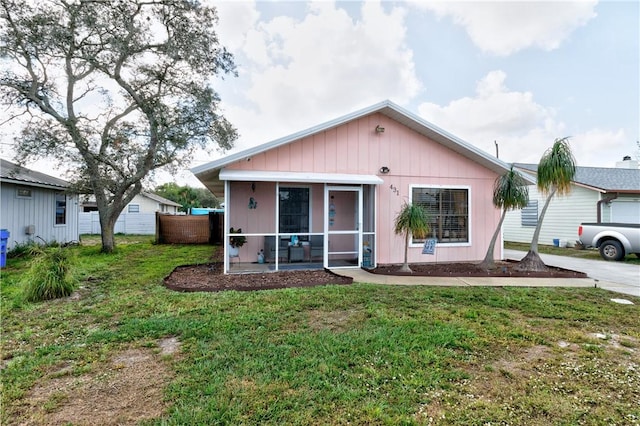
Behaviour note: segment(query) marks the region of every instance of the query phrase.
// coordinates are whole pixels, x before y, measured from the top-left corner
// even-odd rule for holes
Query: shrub
[[[30,257],[34,255],[34,251],[39,251],[40,246],[36,242],[31,241],[23,243],[16,243],[13,248],[7,251],[7,258],[15,258]]]
[[[41,249],[39,254],[31,261],[29,269],[25,274],[22,281],[24,286],[25,298],[27,301],[34,302],[69,296],[75,288],[75,282],[72,276],[71,271],[73,260],[70,251],[59,247]]]

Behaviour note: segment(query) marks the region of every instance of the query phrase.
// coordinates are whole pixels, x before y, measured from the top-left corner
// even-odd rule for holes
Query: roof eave
[[[61,190],[65,191],[70,187],[68,186],[56,185],[43,183],[39,182],[35,182],[13,179],[5,177],[0,179],[0,182],[14,184],[18,185],[35,187],[49,189],[57,190]]]

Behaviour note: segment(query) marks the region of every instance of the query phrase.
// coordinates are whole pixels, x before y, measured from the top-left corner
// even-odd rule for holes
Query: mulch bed
[[[341,285],[347,285],[352,283],[352,278],[341,276],[327,270],[303,270],[242,274],[222,274],[223,266],[221,261],[207,264],[179,266],[164,280],[164,286],[175,291],[190,292],[202,291],[213,292],[228,290],[249,291],[301,287],[309,287],[332,284]],[[517,262],[496,262],[497,268],[490,271],[479,268],[477,264],[470,263],[410,264],[413,273],[409,274],[397,271],[401,265],[380,265],[368,272],[389,275],[429,276],[438,277],[520,277],[543,278],[587,278],[585,273],[552,267],[548,267],[548,271],[540,272],[525,272],[516,270]]]
[[[369,271],[378,274],[391,275],[424,276],[444,277],[448,276],[469,277],[519,277],[542,278],[587,278],[587,274],[580,272],[555,267],[547,266],[547,271],[533,272],[535,271],[518,271],[516,268],[520,262],[503,261],[505,262],[496,262],[496,269],[488,270],[481,268],[476,264],[472,263],[410,264],[412,273],[405,273],[397,271],[401,265],[380,265],[376,268]]]
[[[301,270],[243,274],[223,274],[223,264],[217,262],[208,264],[183,266],[177,267],[164,281],[164,285],[168,288],[176,291],[189,292],[196,292],[201,291],[214,292],[228,290],[249,291],[301,287],[309,287],[332,284],[347,285],[352,283],[352,278],[340,276],[326,270]]]

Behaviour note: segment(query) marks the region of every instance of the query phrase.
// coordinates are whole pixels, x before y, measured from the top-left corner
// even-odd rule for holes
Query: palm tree
[[[495,268],[495,264],[493,255],[496,241],[508,210],[525,207],[528,202],[528,188],[527,183],[521,174],[514,170],[512,165],[510,170],[502,175],[497,177],[494,183],[493,196],[493,202],[494,206],[503,210],[499,223],[493,235],[484,260],[480,263],[480,267],[487,269],[491,269]]]
[[[568,137],[555,140],[553,146],[544,153],[538,165],[537,174],[537,185],[539,190],[548,195],[544,206],[540,214],[528,253],[521,261],[516,269],[531,271],[541,271],[546,269],[546,266],[538,254],[538,241],[544,217],[551,200],[555,194],[564,195],[569,193],[571,189],[571,183],[575,175],[576,168],[575,159],[571,151],[569,144]]]
[[[398,235],[404,235],[405,239],[404,262],[399,271],[411,273],[412,271],[408,265],[408,247],[411,234],[418,239],[425,238],[429,232],[429,217],[427,212],[421,206],[414,204],[405,202],[400,213],[396,216],[394,232]]]

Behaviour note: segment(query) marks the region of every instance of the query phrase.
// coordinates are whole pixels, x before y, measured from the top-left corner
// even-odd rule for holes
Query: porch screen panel
[[[309,197],[309,188],[287,187],[281,187],[279,191],[279,233],[286,233],[303,234],[309,232],[309,210],[310,206]]]
[[[412,202],[423,207],[428,212],[430,220],[430,238],[437,238],[439,243],[461,243],[469,241],[469,234],[468,230],[469,218],[469,189],[437,188],[420,187],[422,188],[413,188],[412,193]],[[423,243],[424,239],[413,238],[412,243]]]

